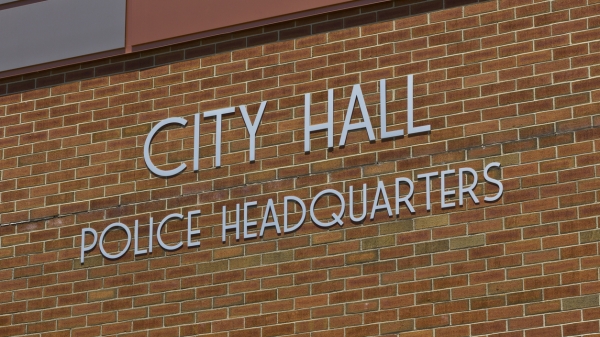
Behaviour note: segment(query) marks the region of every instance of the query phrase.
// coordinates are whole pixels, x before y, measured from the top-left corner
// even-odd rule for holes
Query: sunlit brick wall
[[[260,336],[378,336],[589,336],[600,333],[598,215],[600,112],[600,3],[595,0],[572,1],[497,0],[240,49],[186,61],[0,96],[0,336]],[[300,230],[278,234],[272,226],[262,237],[237,241],[231,229],[222,243],[222,206],[227,207],[226,224],[235,223],[235,205],[256,200],[258,206],[248,209],[247,220],[259,223],[249,231],[259,233],[268,199],[272,199],[281,226],[284,196],[298,196],[308,206],[318,193],[331,187],[348,198],[350,185],[354,187],[354,214],[362,213],[362,186],[367,183],[367,220],[352,223],[347,204],[343,226],[316,227],[308,213]],[[92,228],[100,234],[111,223],[120,222],[132,229],[139,222],[140,246],[147,248],[150,216],[155,233],[159,222],[170,213],[182,213],[186,219],[169,221],[161,236],[168,245],[184,242],[181,249],[168,253],[154,241],[153,252],[134,256],[133,242],[124,256],[114,261],[102,257],[97,245],[80,264],[82,228]],[[461,207],[457,195],[446,200],[457,205],[441,209],[440,177],[432,178],[431,211],[426,210],[426,183],[417,175],[469,167],[478,172],[477,205],[469,196]],[[365,130],[349,132],[345,147],[338,146],[353,85],[361,84],[376,139],[370,142]],[[404,205],[390,217],[384,209],[370,216],[379,180],[384,183],[390,202],[395,198],[394,180],[402,176],[414,182],[413,213]],[[334,147],[328,150],[326,131],[313,132],[311,152],[304,152],[304,94],[311,93],[311,123],[324,123],[327,117],[328,88],[334,91]],[[153,126],[168,117],[184,117],[188,126],[171,126],[158,133],[152,143],[152,161],[161,169],[172,169],[184,162],[188,169],[173,178],[153,176],[144,162],[143,145]],[[249,135],[238,106],[245,105],[253,120],[262,101],[268,102],[256,136],[256,161],[249,162]],[[215,168],[215,118],[202,115],[207,111],[236,106],[235,113],[223,116],[221,167]],[[431,131],[407,136],[407,78],[413,74],[415,126],[431,125]],[[389,130],[404,130],[405,136],[381,140],[379,80],[386,79],[387,122]],[[482,198],[498,193],[498,187],[482,179],[485,166],[493,162],[502,164],[489,174],[503,183],[504,193],[498,201],[486,202]],[[316,214],[327,222],[340,207],[336,197],[323,197],[316,205]],[[109,231],[103,245],[110,254],[124,250],[126,242],[123,230]],[[200,170],[193,172],[194,114],[200,113]],[[191,223],[201,247],[187,248],[187,213],[200,210]],[[457,190],[458,174],[447,177],[446,188]],[[289,220],[296,223],[300,217],[297,206]],[[358,104],[352,122],[360,122]]]

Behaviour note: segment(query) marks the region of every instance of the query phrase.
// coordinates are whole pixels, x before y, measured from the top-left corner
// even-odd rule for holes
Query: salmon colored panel
[[[133,46],[195,33],[213,30],[251,22],[334,5],[355,2],[352,0],[217,0],[128,0],[127,17],[127,46]]]

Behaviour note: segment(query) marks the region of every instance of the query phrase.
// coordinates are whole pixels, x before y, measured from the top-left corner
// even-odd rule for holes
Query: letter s
[[[485,167],[484,172],[484,177],[486,181],[498,186],[499,190],[496,195],[492,197],[487,197],[487,195],[484,199],[485,201],[492,202],[497,200],[502,196],[503,190],[503,184],[499,181],[490,177],[487,172],[493,167],[500,167],[500,163],[498,162],[492,162]]]

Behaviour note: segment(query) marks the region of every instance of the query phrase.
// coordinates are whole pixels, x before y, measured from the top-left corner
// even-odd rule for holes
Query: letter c
[[[153,128],[152,128],[145,141],[144,146],[144,159],[147,166],[150,171],[158,176],[167,178],[176,175],[186,169],[186,165],[182,163],[177,168],[170,170],[165,171],[158,168],[153,164],[150,158],[150,147],[152,140],[158,131],[165,126],[171,124],[178,124],[184,126],[188,123],[184,118],[178,117],[172,117],[164,120],[160,122]]]

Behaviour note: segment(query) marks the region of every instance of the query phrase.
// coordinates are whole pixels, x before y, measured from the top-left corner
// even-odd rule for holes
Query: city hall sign
[[[416,183],[425,183],[426,201],[426,209],[431,211],[431,179],[438,177],[440,181],[440,195],[441,209],[456,207],[456,202],[447,200],[448,197],[458,196],[458,205],[462,206],[468,197],[477,205],[480,201],[474,191],[479,179],[477,171],[469,167],[455,169],[418,174],[416,182],[404,177],[395,177],[394,188],[395,194],[388,197],[383,181],[378,182],[374,199],[369,202],[367,198],[367,184],[362,185],[362,214],[354,214],[354,187],[350,185],[347,195],[334,189],[324,189],[314,196],[308,206],[299,197],[291,195],[283,197],[283,215],[276,214],[274,201],[269,198],[265,206],[259,233],[251,233],[249,230],[258,226],[258,221],[248,221],[248,209],[258,206],[256,200],[235,205],[235,222],[227,223],[227,206],[222,207],[221,241],[226,243],[227,231],[235,231],[235,240],[262,237],[267,230],[275,230],[277,234],[294,232],[302,226],[308,213],[313,223],[318,227],[327,228],[337,225],[343,226],[345,221],[360,222],[366,219],[373,220],[377,211],[386,211],[389,217],[400,216],[401,205],[414,215],[415,210],[411,202]],[[86,252],[91,252],[97,244],[103,257],[110,259],[118,259],[128,252],[133,242],[134,255],[151,254],[154,242],[153,218],[149,217],[148,246],[142,249],[139,244],[139,222],[135,219],[133,235],[128,225],[118,222],[110,224],[100,234],[91,228],[82,228],[80,263],[84,264]],[[375,136],[360,85],[356,83],[353,87],[338,146],[345,147],[348,131],[365,130],[370,141],[375,141]],[[309,153],[311,149],[310,142],[311,131],[327,131],[327,148],[333,148],[333,106],[334,98],[333,89],[328,89],[327,122],[320,124],[312,124],[310,114],[311,94],[305,94],[304,119],[304,152]],[[172,177],[184,171],[188,166],[183,163],[171,170],[159,169],[151,160],[150,149],[153,138],[164,127],[172,125],[186,126],[188,121],[180,117],[172,117],[163,120],[152,128],[146,139],[143,152],[145,164],[154,175],[164,178]],[[185,243],[168,244],[162,240],[161,233],[165,224],[172,220],[183,220],[187,217],[187,239],[185,244],[189,248],[200,246],[200,242],[194,241],[193,236],[200,234],[200,230],[192,230],[192,217],[201,215],[199,210],[192,210],[185,215],[178,213],[173,213],[166,216],[160,221],[156,230],[156,241],[161,248],[167,251],[173,251],[182,248]],[[256,134],[261,122],[267,102],[263,101],[260,105],[255,120],[251,121],[245,105],[240,105],[239,108],[249,135],[249,161],[254,162],[256,149]],[[235,106],[203,112],[204,118],[216,118],[215,149],[215,167],[221,167],[221,142],[222,134],[221,123],[224,115],[236,112]],[[432,128],[428,125],[414,126],[413,101],[413,76],[409,75],[407,81],[407,135],[429,132]],[[388,131],[386,119],[386,82],[384,78],[379,82],[380,88],[380,117],[381,139],[386,139],[404,136],[404,130]],[[106,234],[113,229],[120,229],[126,233],[127,240],[123,249],[117,253],[108,253],[103,244]],[[315,213],[315,205],[323,196],[333,196],[339,200],[339,209],[331,214],[331,218],[327,220],[319,219]],[[503,194],[503,183],[491,177],[489,173],[492,168],[499,168],[501,163],[493,162],[485,166],[482,178],[488,183],[496,186],[498,190],[496,194],[483,197],[484,201],[491,202],[498,200]],[[200,159],[200,113],[195,113],[194,122],[193,171],[198,172]],[[301,210],[300,220],[294,223],[289,223],[289,204],[296,204]],[[353,110],[357,102],[360,110],[362,121],[351,124]],[[458,173],[458,186],[448,186],[445,178]],[[85,245],[86,235],[92,235],[92,244]],[[401,186],[407,186],[409,192],[401,194]],[[346,218],[346,197],[348,201],[348,218]],[[471,176],[471,182],[467,183],[466,174]]]

